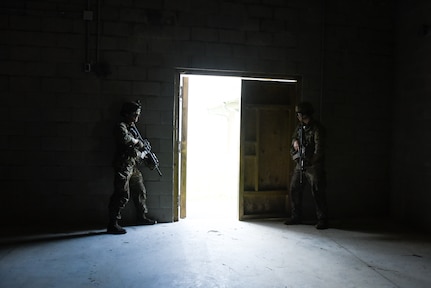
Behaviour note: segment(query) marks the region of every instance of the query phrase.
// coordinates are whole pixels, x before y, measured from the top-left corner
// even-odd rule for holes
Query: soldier
[[[150,225],[157,223],[157,222],[146,217],[147,210],[146,201],[146,190],[143,181],[142,175],[138,168],[138,164],[146,157],[146,152],[142,150],[144,144],[135,124],[139,119],[141,108],[139,101],[134,102],[127,102],[123,104],[121,111],[121,115],[123,119],[115,130],[116,152],[114,162],[114,191],[110,199],[109,206],[109,223],[107,229],[107,233],[112,234],[125,234],[127,231],[118,224],[118,220],[121,219],[121,211],[132,197],[134,203],[136,208],[137,218],[137,224]]]
[[[292,137],[291,156],[297,163],[293,173],[290,186],[291,206],[291,218],[284,223],[290,225],[300,224],[302,219],[302,199],[305,182],[310,185],[312,195],[315,203],[317,219],[316,229],[327,229],[328,225],[326,195],[326,179],[324,163],[325,135],[324,127],[318,121],[313,119],[313,106],[308,102],[301,102],[295,109],[299,123]]]

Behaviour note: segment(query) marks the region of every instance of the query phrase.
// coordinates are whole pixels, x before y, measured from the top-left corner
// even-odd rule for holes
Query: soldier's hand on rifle
[[[143,148],[144,147],[144,143],[140,140],[136,139],[137,141],[135,144],[137,149],[139,150]]]
[[[294,147],[295,151],[298,151],[299,149],[299,142],[296,140],[294,140],[293,145],[293,149]]]
[[[141,159],[143,159],[147,157],[148,152],[145,150],[143,152],[142,150],[140,155]]]

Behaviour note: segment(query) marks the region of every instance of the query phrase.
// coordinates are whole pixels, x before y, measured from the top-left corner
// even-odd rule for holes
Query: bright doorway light
[[[187,144],[187,178],[186,182],[187,188],[187,218],[238,218],[238,211],[239,177],[240,123],[241,77],[190,75],[181,75],[189,78]]]

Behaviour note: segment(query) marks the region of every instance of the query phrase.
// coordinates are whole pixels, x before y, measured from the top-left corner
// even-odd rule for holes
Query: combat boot
[[[297,225],[301,224],[301,219],[298,217],[293,217],[288,219],[283,223],[286,225]]]
[[[327,229],[329,228],[328,221],[323,219],[319,220],[318,221],[315,227],[317,228],[315,229],[322,230]]]
[[[150,219],[145,216],[141,217],[140,216],[137,220],[137,224],[140,225],[153,225],[157,223],[157,221],[155,220]]]
[[[123,234],[127,233],[127,231],[119,225],[117,220],[113,221],[110,221],[109,225],[108,223],[107,232],[109,234]]]

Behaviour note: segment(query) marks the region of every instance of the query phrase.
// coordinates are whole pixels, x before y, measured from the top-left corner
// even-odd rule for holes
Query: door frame
[[[187,153],[186,140],[182,137],[187,137],[187,131],[183,131],[183,107],[187,105],[187,99],[183,99],[184,91],[182,91],[181,75],[187,74],[192,75],[221,76],[226,76],[235,77],[252,80],[271,81],[296,81],[297,92],[295,100],[297,104],[302,97],[302,77],[297,75],[291,75],[264,73],[256,73],[241,71],[185,68],[180,67],[175,69],[174,78],[174,109],[173,114],[174,118],[173,145],[174,160],[173,173],[173,220],[178,221],[186,217],[186,201],[187,195],[185,177]],[[238,206],[238,216],[240,219],[240,207]],[[238,204],[241,205],[241,200],[240,198]],[[241,197],[239,192],[238,198]]]

